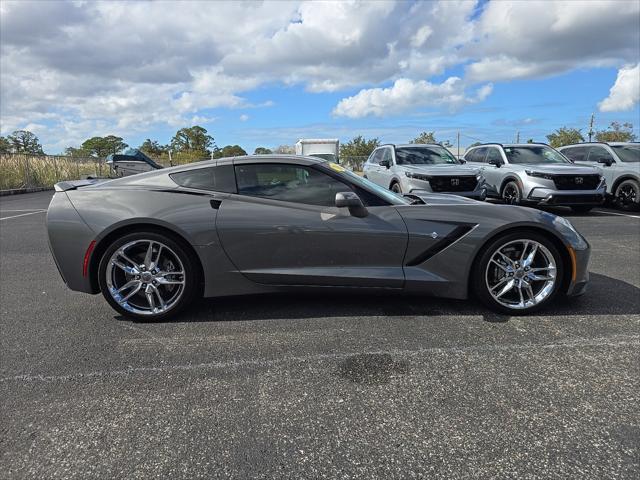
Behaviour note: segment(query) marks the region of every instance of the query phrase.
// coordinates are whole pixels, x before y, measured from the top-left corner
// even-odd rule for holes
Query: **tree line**
[[[200,160],[206,158],[219,158],[246,155],[246,151],[238,145],[227,145],[221,148],[216,145],[215,140],[205,128],[196,125],[179,129],[168,144],[162,145],[158,141],[147,138],[137,149],[156,159],[168,159],[173,154],[189,160]],[[104,157],[124,151],[129,146],[120,136],[108,135],[103,137],[95,136],[86,140],[78,147],[69,147],[65,149],[64,155],[75,157]],[[0,153],[13,153],[37,155],[44,155],[43,148],[37,136],[32,132],[25,130],[17,130],[5,137],[0,136]],[[368,157],[381,143],[378,137],[368,139],[359,135],[340,145],[340,154],[341,158],[352,157]],[[595,142],[626,142],[635,141],[637,137],[633,132],[633,125],[629,123],[612,122],[607,129],[595,132]],[[585,138],[580,129],[571,128],[564,126],[545,137],[552,147],[584,142]],[[434,132],[423,131],[409,142],[415,144],[439,144],[449,149],[453,146],[450,141],[437,139]],[[257,147],[253,154],[290,154],[295,153],[294,147],[289,145],[281,145],[272,149],[265,147]],[[527,143],[533,143],[533,139],[528,139]]]

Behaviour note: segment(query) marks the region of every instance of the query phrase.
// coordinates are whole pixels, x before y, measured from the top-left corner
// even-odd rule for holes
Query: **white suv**
[[[453,194],[483,201],[486,197],[486,190],[484,184],[484,179],[478,167],[464,165],[463,161],[457,159],[444,146],[433,144],[410,144],[408,145],[384,145],[374,150],[363,167],[364,177],[381,186],[400,194],[410,194],[419,195],[427,193],[438,193]]]
[[[575,165],[561,154],[546,144],[500,144],[496,143],[476,146],[466,151],[464,157],[468,164],[481,167],[486,181],[489,196],[501,198],[508,204],[569,205],[576,212],[587,212],[595,206],[604,203],[606,188],[605,181],[599,169],[593,166]]]
[[[606,180],[608,194],[613,197],[615,203],[622,209],[640,209],[640,143],[634,142],[623,142],[597,143],[593,142],[565,146],[558,149],[571,160],[577,164],[596,165],[600,167]]]

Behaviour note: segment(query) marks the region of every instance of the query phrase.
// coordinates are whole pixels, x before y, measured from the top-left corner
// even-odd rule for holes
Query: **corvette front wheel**
[[[560,291],[564,269],[562,257],[553,243],[544,236],[533,232],[515,232],[496,239],[487,246],[475,266],[472,279],[473,289],[480,300],[493,310],[501,313],[520,315],[531,313],[547,306]]]

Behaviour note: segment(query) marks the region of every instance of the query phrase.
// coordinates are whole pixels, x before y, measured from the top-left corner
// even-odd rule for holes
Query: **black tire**
[[[109,304],[119,313],[130,318],[143,321],[160,321],[176,315],[190,305],[196,298],[200,292],[200,270],[198,266],[198,260],[180,238],[153,231],[146,232],[142,231],[126,235],[115,240],[105,251],[101,258],[98,271],[98,279],[101,292]],[[180,297],[166,310],[161,312],[140,314],[125,308],[115,300],[109,291],[107,276],[107,270],[111,257],[118,249],[131,242],[147,240],[161,244],[182,263],[184,275],[177,277],[184,282]],[[174,288],[171,286],[163,286],[159,284],[158,288]],[[131,258],[137,262],[139,258]],[[142,291],[135,295],[141,295]]]
[[[394,181],[391,185],[390,188],[390,190],[398,194],[402,195],[402,189],[399,183]]]
[[[587,205],[580,205],[576,206],[572,206],[570,207],[573,212],[578,213],[587,213],[591,211],[594,207],[595,206]]]
[[[522,192],[517,182],[513,181],[509,181],[503,188],[501,194],[501,198],[505,204],[515,205],[519,205],[522,200]]]
[[[497,237],[484,247],[474,263],[471,274],[471,291],[478,299],[490,309],[499,313],[511,315],[526,315],[544,308],[550,304],[562,289],[565,267],[562,256],[553,242],[543,235],[536,232],[523,230],[509,233]],[[486,279],[489,263],[495,253],[500,247],[518,240],[532,240],[544,246],[553,258],[556,266],[556,275],[552,290],[540,303],[522,309],[510,308],[498,302],[491,294]]]
[[[640,185],[636,180],[628,179],[621,182],[616,188],[614,196],[614,204],[619,208],[624,210],[635,211],[640,210]]]

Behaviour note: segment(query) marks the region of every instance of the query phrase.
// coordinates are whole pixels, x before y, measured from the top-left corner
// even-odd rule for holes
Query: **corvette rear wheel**
[[[160,320],[177,313],[188,305],[193,299],[197,291],[197,271],[194,259],[181,244],[171,238],[152,232],[141,232],[126,235],[109,246],[102,257],[99,268],[99,284],[104,297],[114,309],[126,316],[141,320]]]
[[[475,266],[472,279],[474,291],[481,301],[493,310],[503,313],[514,315],[528,314],[544,307],[557,295],[562,282],[564,267],[562,258],[554,244],[542,235],[532,232],[515,232],[496,239],[487,246]]]

